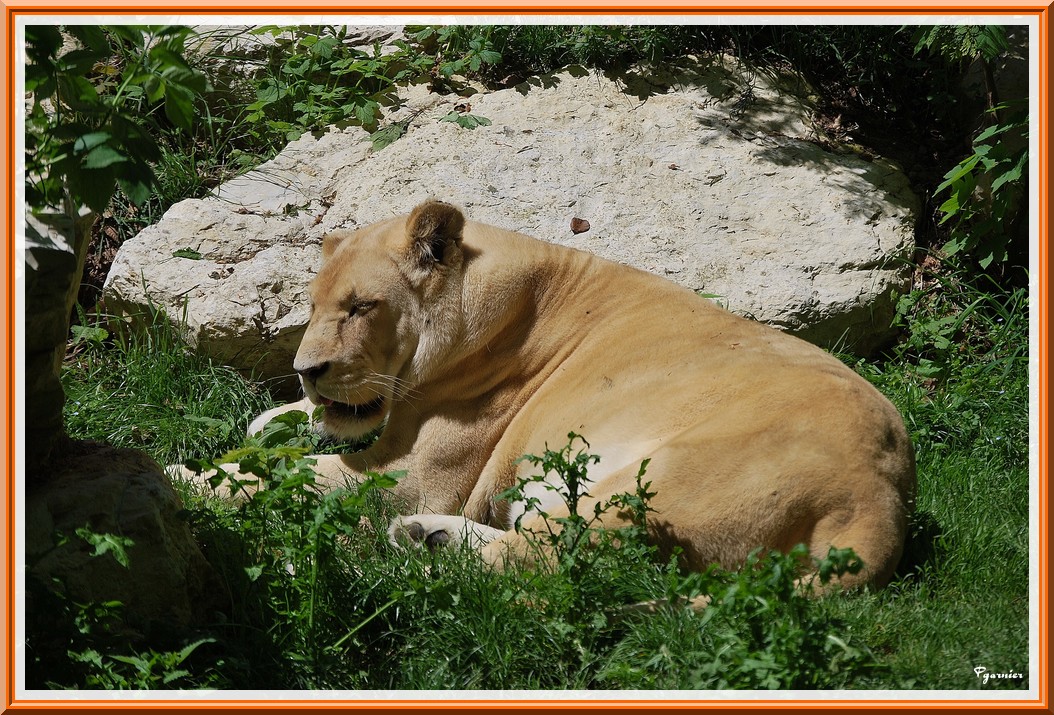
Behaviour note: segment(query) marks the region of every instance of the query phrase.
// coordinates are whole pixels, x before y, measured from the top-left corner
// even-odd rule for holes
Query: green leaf
[[[112,49],[105,33],[100,26],[71,24],[64,27],[64,30],[79,40],[83,45],[96,52],[109,54]]]
[[[106,54],[87,49],[71,50],[59,58],[58,65],[61,72],[74,75],[87,75],[94,67],[97,63],[106,58]]]
[[[256,93],[259,101],[268,104],[275,102],[283,98],[288,92],[288,86],[279,80],[271,79],[267,79],[257,87]]]
[[[179,679],[190,675],[190,672],[186,670],[174,670],[165,673],[162,679],[162,684],[169,685],[173,682]]]
[[[138,49],[142,49],[144,45],[144,34],[142,26],[130,25],[108,25],[103,28],[114,34],[123,40],[131,44]]]
[[[1028,162],[1028,151],[1021,154],[1013,167],[996,178],[993,182],[991,190],[994,195],[1001,187],[1010,182],[1015,182],[1021,179],[1025,168]]]
[[[140,180],[122,178],[117,180],[123,192],[136,206],[140,206],[150,199],[153,194],[152,183]]]
[[[973,171],[981,157],[975,154],[962,161],[945,175],[945,181],[938,186],[934,193],[938,194],[946,188]]]
[[[149,167],[149,161],[161,161],[161,150],[158,146],[157,141],[149,131],[131,119],[118,114],[113,118],[112,127],[115,137],[117,137],[129,156],[135,159],[136,166]],[[152,171],[147,174],[152,176]],[[137,178],[145,178],[144,175]]]
[[[93,85],[85,77],[60,74],[57,79],[58,84],[57,88],[59,98],[73,109],[80,111],[100,113],[107,107],[100,99]]]
[[[412,36],[416,41],[421,42],[427,40],[436,35],[436,30],[434,26],[424,26],[423,28],[415,32]]]
[[[127,568],[131,564],[126,549],[135,544],[132,539],[107,533],[103,534],[94,533],[90,528],[86,527],[75,530],[76,535],[96,548],[91,556],[99,556],[109,552],[117,562]]]
[[[371,100],[360,104],[355,104],[355,111],[356,117],[361,124],[366,125],[370,125],[375,121],[379,107],[377,102]]]
[[[453,122],[464,128],[472,130],[479,126],[487,126],[492,124],[491,120],[481,116],[469,114],[464,114],[454,111],[452,111],[439,120],[441,122]]]
[[[124,663],[133,666],[142,673],[149,673],[151,668],[149,662],[138,656],[110,655],[108,657],[115,661]]]
[[[965,246],[964,241],[960,238],[953,238],[945,243],[942,249],[948,256],[952,256],[961,251]]]
[[[193,249],[187,248],[180,249],[173,252],[173,257],[190,259],[191,260],[201,260],[203,256],[201,253]]]
[[[93,169],[99,169],[107,167],[127,161],[126,157],[111,146],[107,144],[102,144],[92,149],[83,159],[83,164],[86,168]]]
[[[127,175],[122,178],[134,178],[148,183],[153,175],[147,163],[161,161],[161,152],[156,140],[146,129],[127,117],[120,115],[115,115],[112,119],[112,131],[117,141],[125,150],[126,155],[132,159],[133,166],[139,167],[139,172],[134,177]]]
[[[108,331],[101,327],[97,327],[78,325],[70,325],[70,331],[73,336],[72,344],[75,345],[84,342],[95,344],[100,344],[109,337]]]
[[[374,151],[379,151],[385,148],[403,136],[406,132],[406,128],[401,123],[394,123],[369,135],[370,140]]]
[[[83,168],[79,166],[65,166],[66,175],[71,194],[75,200],[86,205],[95,212],[100,213],[105,210],[116,189],[116,173],[113,166],[109,166],[98,169]]]
[[[161,100],[164,95],[166,87],[166,81],[158,75],[150,72],[146,72],[135,76],[129,82],[132,84],[140,86],[146,94],[147,100],[152,104]]]
[[[101,131],[85,134],[77,138],[73,147],[75,152],[80,153],[90,150],[109,140],[111,136],[108,132]]]
[[[988,127],[973,140],[975,144],[980,143],[989,138],[1006,131],[1011,128],[1011,125],[993,125]]]
[[[55,78],[38,66],[30,65],[26,65],[25,91],[29,94],[33,94],[35,98],[35,108],[40,106],[39,102],[41,97],[49,97],[55,90]]]
[[[328,37],[318,38],[311,48],[311,53],[317,57],[327,59],[331,57],[334,49],[339,41],[337,37],[327,36]]]
[[[957,194],[953,194],[949,199],[942,203],[938,210],[944,214],[940,222],[942,224],[957,214],[960,209],[959,199]]]
[[[170,84],[174,84],[182,87],[194,94],[200,94],[206,92],[209,88],[208,79],[206,75],[189,67],[181,66],[170,66],[162,69],[161,76]]]
[[[394,487],[398,484],[398,480],[406,476],[407,470],[399,470],[395,471],[382,473],[366,472],[367,479],[359,486],[360,494],[375,488],[390,488]]]
[[[172,43],[160,43],[150,49],[148,56],[156,65],[162,71],[166,71],[176,69],[192,72],[190,67],[178,51],[174,51],[172,47]]]
[[[47,57],[53,57],[63,45],[62,35],[57,26],[47,25],[26,25],[25,34],[27,45],[27,53],[32,61],[39,61]]]
[[[194,94],[184,86],[168,83],[165,89],[165,112],[167,117],[178,127],[189,133],[193,129],[194,115]]]

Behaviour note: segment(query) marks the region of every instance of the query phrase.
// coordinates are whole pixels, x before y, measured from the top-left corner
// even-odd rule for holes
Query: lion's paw
[[[440,515],[415,515],[399,517],[393,520],[388,530],[390,542],[397,546],[410,545],[424,546],[431,550],[449,545],[466,544],[473,548],[479,548],[502,535],[503,531],[458,516]]]

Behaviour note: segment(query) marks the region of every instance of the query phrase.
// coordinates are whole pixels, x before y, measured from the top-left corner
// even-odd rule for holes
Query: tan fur
[[[495,496],[533,471],[519,457],[565,446],[570,431],[583,435],[601,461],[590,470],[590,492],[596,501],[631,490],[642,460],[651,458],[645,479],[652,481],[653,536],[664,548],[682,547],[688,567],[701,569],[714,562],[734,568],[756,547],[786,549],[805,541],[815,556],[825,556],[830,546],[852,547],[865,563],[865,573],[843,580],[843,586],[887,582],[900,557],[915,487],[914,453],[898,412],[873,387],[833,357],[806,342],[728,312],[661,278],[581,252],[468,221],[451,205],[429,201],[410,215],[325,239],[324,263],[311,288],[313,315],[295,361],[310,403],[329,401],[362,405],[383,397],[363,418],[341,416],[339,406],[327,407],[320,428],[342,437],[355,437],[387,422],[376,444],[359,453],[318,458],[322,479],[335,483],[366,470],[407,470],[395,491],[409,515],[392,526],[394,537],[468,539],[493,563],[525,552],[522,538],[509,528],[523,506],[497,501]]]

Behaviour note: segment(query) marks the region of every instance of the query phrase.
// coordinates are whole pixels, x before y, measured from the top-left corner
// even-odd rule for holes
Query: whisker
[[[262,382],[264,386],[269,388],[270,385],[277,383],[283,383],[291,381],[293,379],[298,378],[298,374],[294,370],[294,372],[285,373],[269,377],[263,380]],[[303,388],[298,379],[297,381],[299,388],[298,392],[303,396]]]
[[[412,407],[414,399],[421,396],[421,392],[408,381],[400,377],[370,371],[362,373],[357,379],[349,381],[356,390],[364,390],[376,397],[385,397],[389,396],[394,400],[402,401]],[[334,394],[330,395],[336,401],[350,404],[356,400],[350,397],[352,388],[345,385]]]
[[[393,398],[401,400],[420,396],[420,392],[409,382],[396,376],[377,373],[373,373],[366,378],[367,381],[383,385],[391,390]]]
[[[401,401],[419,413],[419,410],[412,399],[422,394],[412,384],[405,380],[396,376],[377,373],[373,373],[365,378],[366,383],[380,384],[391,391],[393,399]]]

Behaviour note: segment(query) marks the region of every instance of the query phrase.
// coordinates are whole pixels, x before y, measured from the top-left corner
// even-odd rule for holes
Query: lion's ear
[[[404,252],[410,267],[415,270],[430,271],[440,264],[452,265],[455,254],[460,255],[460,245],[465,222],[464,216],[459,209],[452,205],[437,201],[428,201],[416,207],[411,213],[406,224]]]
[[[351,236],[354,232],[350,230],[336,230],[324,235],[322,245],[322,253],[323,259],[328,259],[345,240]]]

